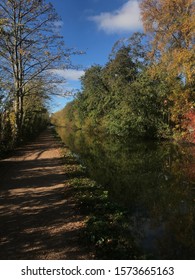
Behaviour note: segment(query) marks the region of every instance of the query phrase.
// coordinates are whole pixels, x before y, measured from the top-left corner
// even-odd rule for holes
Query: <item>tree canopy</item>
[[[152,44],[152,50],[150,54],[153,59],[153,63],[150,71],[155,75],[162,75],[166,76],[167,83],[171,85],[169,98],[173,105],[172,108],[172,119],[181,129],[181,115],[184,116],[194,105],[195,96],[194,87],[194,83],[195,67],[194,63],[195,59],[195,47],[194,43],[195,25],[195,6],[193,0],[154,0],[156,1],[143,0],[140,5],[143,23],[146,32],[152,36],[151,46]],[[180,79],[180,87],[176,80]]]

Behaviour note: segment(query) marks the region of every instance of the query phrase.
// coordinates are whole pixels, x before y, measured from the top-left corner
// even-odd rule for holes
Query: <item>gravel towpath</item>
[[[80,234],[84,227],[84,219],[86,218],[79,214],[78,208],[71,194],[71,190],[68,186],[68,179],[66,175],[66,171],[60,153],[60,144],[56,141],[51,132],[47,130],[40,135],[36,141],[16,150],[12,156],[0,161],[0,259],[41,259],[60,260],[67,259],[90,259],[90,254],[87,249],[82,247],[80,243]]]

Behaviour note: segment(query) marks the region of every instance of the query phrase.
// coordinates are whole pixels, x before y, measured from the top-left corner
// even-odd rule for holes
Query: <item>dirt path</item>
[[[67,180],[64,167],[60,155],[60,146],[55,140],[49,130],[41,134],[36,141],[17,150],[12,157],[0,161],[0,259],[91,259],[87,249],[82,247],[79,243],[80,232],[84,226],[84,217],[80,215],[71,194],[71,190],[66,186]]]

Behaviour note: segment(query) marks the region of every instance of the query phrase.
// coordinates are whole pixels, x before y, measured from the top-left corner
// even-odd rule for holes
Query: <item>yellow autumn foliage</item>
[[[156,55],[158,62],[165,64],[168,72],[172,75],[178,75],[182,74],[185,78],[187,82],[191,83],[194,78],[194,74],[195,48],[194,44],[195,32],[195,7],[194,0],[142,0],[140,5],[142,20],[144,25],[145,31],[150,33],[153,39],[152,44],[153,48],[152,55],[155,56],[158,52],[158,56]],[[160,58],[158,57],[160,52]]]
[[[195,4],[194,0],[142,0],[140,4],[141,14],[145,32],[150,34],[151,38],[152,51],[148,54],[152,62],[149,71],[153,77],[163,77],[169,87],[170,91],[168,97],[171,106],[169,110],[172,122],[175,124],[175,131],[179,131],[180,134],[185,133],[183,129],[183,120],[188,112],[193,108],[195,108],[195,92],[194,92],[195,76]]]

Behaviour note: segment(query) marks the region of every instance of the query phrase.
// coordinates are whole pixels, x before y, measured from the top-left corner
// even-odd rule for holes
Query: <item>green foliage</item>
[[[118,205],[118,204],[111,201],[108,195],[108,191],[105,191],[104,188],[98,185],[94,182],[88,179],[82,177],[79,179],[75,179],[71,181],[71,185],[74,185],[76,196],[80,204],[80,208],[83,213],[88,215],[86,222],[86,227],[82,237],[82,239],[86,244],[94,247],[95,259],[133,259],[144,258],[139,249],[134,238],[131,234],[128,223],[128,214],[126,210]]]
[[[195,99],[194,94],[194,83],[191,78],[187,78],[187,75],[182,72],[181,54],[175,58],[170,50],[174,49],[173,42],[167,41],[169,48],[161,50],[159,44],[156,45],[152,44],[154,37],[151,41],[145,34],[135,33],[128,39],[120,40],[116,42],[109,57],[109,60],[105,66],[94,65],[86,71],[81,80],[82,84],[82,90],[77,96],[75,102],[69,105],[74,110],[73,115],[77,114],[77,123],[67,116],[65,118],[67,123],[73,124],[80,128],[96,131],[102,131],[112,135],[154,138],[177,138],[177,140],[185,138],[187,128],[186,123],[186,115],[194,106]],[[148,15],[150,14],[150,1],[146,0],[142,2],[147,3]],[[163,17],[162,11],[158,11],[158,15]],[[188,77],[192,77],[192,74],[189,69]],[[163,34],[167,33],[163,30]]]
[[[96,121],[104,115],[105,109],[102,105],[104,102],[106,98],[108,91],[108,89],[106,85],[103,80],[103,78],[102,67],[98,65],[95,65],[86,71],[85,75],[83,76],[81,80],[83,89],[82,93],[78,96],[79,107],[79,111],[82,118],[88,117],[92,119],[92,122],[96,123]]]
[[[89,219],[87,222],[87,229],[85,233],[86,239],[90,242],[95,245],[96,258],[101,259],[132,259],[143,258],[140,253],[135,241],[130,232],[128,228],[127,217],[126,211],[113,202],[111,202],[106,194],[107,192],[100,188],[97,187],[93,188],[90,196],[90,191],[86,192],[85,203],[82,208],[89,206],[91,202],[89,201],[93,199],[90,209],[91,211]]]
[[[57,126],[62,127],[60,126],[75,128],[75,129],[80,127],[80,124],[81,120],[79,116],[78,108],[77,104],[78,102],[79,101],[75,100],[66,105],[62,110],[57,112],[51,116],[51,123]]]
[[[55,119],[58,119],[58,123],[64,123],[74,126],[96,131],[103,131],[107,133],[122,136],[148,137],[152,138],[161,137],[165,138],[170,137],[172,124],[170,120],[170,108],[171,104],[168,100],[170,93],[170,88],[166,82],[165,78],[152,77],[150,74],[150,62],[147,55],[149,51],[149,47],[145,48],[147,40],[146,35],[139,33],[135,33],[132,37],[127,40],[121,40],[116,43],[113,48],[107,64],[103,67],[95,65],[87,70],[81,80],[82,84],[82,91],[78,94],[76,99],[63,110],[55,114]],[[67,111],[72,112],[71,115],[66,114]]]

